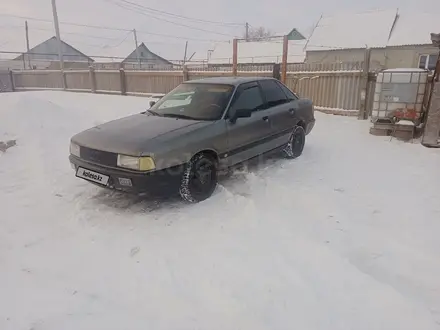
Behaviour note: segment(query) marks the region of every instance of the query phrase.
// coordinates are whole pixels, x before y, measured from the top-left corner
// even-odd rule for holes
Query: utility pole
[[[245,37],[246,41],[249,41],[249,26],[248,22],[246,22],[245,27]]]
[[[59,54],[60,70],[63,71],[64,69],[64,62],[63,57],[62,44],[60,36],[59,24],[57,11],[56,4],[56,0],[52,0],[52,7],[54,23],[57,41],[58,41],[58,50]]]
[[[134,38],[136,50],[136,54],[139,65],[139,69],[141,69],[141,60],[139,52],[138,43],[137,35],[136,30],[137,29],[133,29]]]
[[[183,64],[187,63],[186,62],[187,54],[188,41],[186,41],[185,46],[184,57]]]
[[[25,26],[26,42],[27,49],[28,63],[29,69],[32,69],[31,65],[31,61],[29,51],[30,51],[29,40],[28,23],[29,22],[25,21]]]

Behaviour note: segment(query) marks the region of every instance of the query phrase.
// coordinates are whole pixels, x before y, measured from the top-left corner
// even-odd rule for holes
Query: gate
[[[0,92],[12,92],[13,90],[10,73],[7,71],[0,71]]]

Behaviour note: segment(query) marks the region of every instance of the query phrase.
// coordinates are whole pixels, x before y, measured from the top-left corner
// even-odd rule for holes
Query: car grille
[[[81,147],[80,152],[80,153],[81,158],[87,161],[103,165],[111,166],[116,167],[117,165],[117,154],[112,153],[83,147]]]

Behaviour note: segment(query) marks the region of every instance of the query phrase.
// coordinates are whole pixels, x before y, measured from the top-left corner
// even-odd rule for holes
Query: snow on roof
[[[389,46],[416,45],[431,44],[430,33],[440,33],[440,25],[437,13],[411,12],[405,12],[403,13],[399,12],[399,13],[396,25],[391,35],[388,45]]]
[[[282,40],[277,40],[275,39],[270,41],[250,42],[238,42],[238,63],[280,63],[282,60],[282,55],[283,47]],[[209,64],[232,64],[233,48],[232,43],[221,43],[217,44],[208,61]],[[307,40],[294,40],[289,41],[288,52],[288,63],[297,63],[304,62],[305,56],[304,48]]]
[[[345,48],[349,49],[371,47],[386,47],[390,32],[396,16],[396,9],[392,10],[375,10],[359,13],[342,13],[334,16],[322,17],[319,21],[309,40],[307,47],[307,51],[336,49]]]

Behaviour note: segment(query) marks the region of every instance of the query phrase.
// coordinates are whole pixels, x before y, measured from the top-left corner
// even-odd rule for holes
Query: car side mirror
[[[251,117],[252,113],[252,109],[248,109],[242,108],[244,109],[237,109],[234,117],[237,118],[246,118]]]
[[[155,101],[151,100],[149,103],[150,107],[152,107],[157,103]]]

